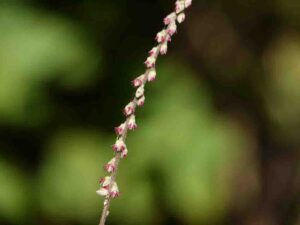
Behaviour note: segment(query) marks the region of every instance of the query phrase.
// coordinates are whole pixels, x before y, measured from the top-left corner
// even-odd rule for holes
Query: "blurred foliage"
[[[25,7],[9,6],[4,6],[0,8],[0,31],[3,35],[0,38],[0,56],[1,60],[0,69],[0,115],[5,122],[22,123],[31,125],[46,118],[49,107],[47,100],[47,94],[43,87],[47,81],[55,81],[66,88],[75,88],[92,81],[91,76],[96,64],[99,60],[99,53],[96,53],[90,44],[91,42],[72,22],[62,17],[49,14]],[[32,118],[28,121],[28,115]]]
[[[129,157],[121,163],[117,179],[122,196],[113,202],[108,224],[138,225],[143,224],[202,225],[227,224],[296,225],[299,221],[299,187],[300,111],[299,66],[300,56],[299,3],[293,0],[259,1],[216,0],[212,1],[196,1],[170,47],[170,54],[165,58],[160,59],[157,66],[158,80],[146,86],[146,106],[140,109],[137,114],[138,130],[128,136]],[[102,208],[102,199],[95,194],[98,177],[105,174],[101,166],[112,157],[111,147],[115,137],[112,128],[124,120],[121,110],[132,94],[129,81],[142,72],[145,53],[153,44],[153,37],[162,25],[161,19],[169,10],[174,1],[98,1],[90,0],[70,1],[46,0],[40,1],[2,0],[0,4],[0,149],[0,224],[8,225],[45,224],[96,224]]]

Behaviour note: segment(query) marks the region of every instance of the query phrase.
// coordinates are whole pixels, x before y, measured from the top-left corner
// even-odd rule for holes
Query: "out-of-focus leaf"
[[[44,213],[52,216],[52,218],[67,220],[76,220],[86,224],[98,216],[102,206],[103,199],[96,195],[97,182],[99,175],[104,174],[102,167],[104,163],[111,155],[106,146],[101,140],[101,134],[89,131],[77,130],[69,130],[56,135],[51,142],[48,153],[44,157],[44,162],[39,175],[39,182],[38,186],[41,208]]]
[[[287,33],[279,37],[270,45],[265,54],[264,60],[266,69],[270,74],[268,86],[264,92],[266,104],[271,120],[274,125],[274,129],[271,131],[279,138],[298,139],[298,133],[300,132],[300,128],[299,124],[300,120],[299,116],[300,114],[300,91],[299,87],[300,77],[300,38],[298,34]]]
[[[22,222],[26,221],[28,215],[32,210],[32,205],[30,208],[29,204],[30,197],[32,197],[32,190],[29,189],[29,185],[21,171],[16,168],[12,165],[6,162],[2,159],[0,159],[0,217],[4,218],[9,221],[13,223]]]
[[[80,30],[72,23],[64,18],[53,15],[48,15],[45,13],[24,7],[12,7],[4,6],[0,8],[0,83],[0,118],[8,122],[21,122],[36,121],[31,117],[38,114],[47,116],[47,110],[40,110],[47,108],[47,102],[42,88],[45,83],[51,80],[57,80],[60,84],[66,88],[72,88],[81,87],[92,81],[93,70],[99,61],[98,55]],[[39,104],[39,108],[34,106]],[[29,111],[27,107],[31,107]]]

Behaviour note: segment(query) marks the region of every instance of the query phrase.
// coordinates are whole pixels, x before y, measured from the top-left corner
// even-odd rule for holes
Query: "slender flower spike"
[[[155,68],[151,68],[148,74],[148,81],[150,82],[155,80],[156,78],[156,72]]]
[[[126,149],[126,145],[123,140],[122,138],[119,138],[112,147],[114,151],[119,152],[124,151]]]
[[[143,106],[145,101],[145,96],[143,95],[142,97],[137,100],[137,105],[139,106]]]
[[[132,83],[134,87],[137,87],[143,84],[144,79],[145,75],[142,75],[138,77],[133,80]]]
[[[144,95],[144,85],[140,86],[136,91],[136,95],[135,93],[136,98],[138,98]]]
[[[181,13],[177,16],[177,19],[178,23],[182,23],[185,19],[185,13],[183,12]]]
[[[156,37],[156,41],[159,43],[164,42],[165,41],[166,31],[164,28],[163,30],[157,33]]]
[[[164,24],[167,25],[174,22],[176,18],[176,13],[174,12],[168,15],[168,16],[164,18]]]
[[[167,46],[167,41],[166,41],[161,45],[160,52],[161,55],[165,55],[167,52],[168,44]]]
[[[132,101],[130,102],[125,106],[124,111],[123,111],[126,116],[128,116],[134,113],[135,111],[135,107],[133,102]]]
[[[125,129],[125,123],[123,123],[117,127],[115,127],[115,131],[117,135],[122,135]]]
[[[135,119],[135,115],[131,115],[129,118],[128,123],[128,129],[130,130],[134,130],[138,127],[137,126]]]
[[[120,160],[128,156],[128,150],[125,141],[129,130],[133,130],[137,128],[135,111],[137,106],[143,106],[145,101],[145,85],[149,82],[156,80],[156,62],[159,56],[167,54],[168,48],[168,42],[171,42],[171,38],[177,31],[177,26],[185,20],[185,14],[184,10],[192,4],[192,0],[175,0],[175,10],[165,17],[163,21],[165,26],[165,28],[158,32],[155,38],[156,42],[155,46],[149,51],[149,55],[144,63],[146,67],[146,71],[141,75],[137,77],[132,81],[132,85],[136,88],[134,98],[125,106],[123,110],[127,120],[114,129],[117,135],[117,139],[112,147],[115,152],[113,157],[104,167],[106,172],[110,173],[110,175],[100,179],[100,188],[95,192],[99,195],[105,197],[103,209],[99,225],[105,225],[106,220],[109,213],[109,209],[111,200],[119,196],[120,194],[116,180],[116,176]]]
[[[111,173],[115,171],[116,167],[116,159],[115,157],[111,159],[104,167],[105,170],[109,173]]]

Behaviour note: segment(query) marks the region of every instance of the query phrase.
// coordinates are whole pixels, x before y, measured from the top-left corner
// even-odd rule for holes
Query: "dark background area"
[[[158,81],[147,85],[145,106],[137,112],[138,130],[128,136],[129,157],[121,163],[117,181],[123,195],[113,202],[108,224],[139,224],[206,225],[223,224],[252,225],[300,225],[300,159],[300,2],[295,0],[244,0],[224,0],[204,1],[198,0],[186,11],[186,21],[178,27],[178,32],[169,46],[169,53],[164,57],[160,57],[157,64]],[[132,96],[133,89],[129,82],[144,71],[143,63],[149,50],[153,47],[155,34],[162,29],[164,17],[173,10],[174,1],[163,1],[49,0],[0,0],[0,224],[7,225],[46,224],[80,225],[97,224],[103,201],[96,193],[98,177],[105,175],[102,166],[112,155],[111,146],[115,138],[113,128],[123,121],[122,109]]]

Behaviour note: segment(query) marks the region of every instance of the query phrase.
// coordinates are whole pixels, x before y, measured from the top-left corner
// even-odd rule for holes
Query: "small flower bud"
[[[148,81],[150,82],[155,80],[156,78],[156,72],[155,68],[153,68],[149,71],[148,76]]]
[[[163,30],[157,33],[156,37],[156,41],[159,43],[164,42],[166,33],[166,30],[163,29]]]
[[[105,187],[109,185],[111,181],[111,177],[109,176],[105,176],[107,177],[101,178],[100,177],[99,182],[102,187]]]
[[[149,52],[149,56],[154,56],[156,54],[158,47],[153,47]]]
[[[114,172],[116,168],[116,159],[115,157],[111,159],[104,167],[105,170],[110,173]]]
[[[160,54],[163,55],[164,55],[168,52],[167,51],[168,46],[166,40],[161,46],[160,50]]]
[[[183,13],[180,13],[177,17],[177,19],[178,23],[182,23],[185,19],[185,13],[181,12]]]
[[[110,196],[111,198],[115,198],[119,196],[120,194],[118,187],[116,182],[114,182],[111,188],[110,192]]]
[[[176,13],[172,12],[174,13],[169,14],[168,16],[164,18],[164,24],[167,25],[175,21],[176,17]]]
[[[123,123],[120,125],[121,126],[115,127],[115,131],[117,135],[122,135],[125,129],[125,123]]]
[[[97,190],[96,193],[101,196],[107,196],[109,193],[108,188],[101,188]]]
[[[128,153],[128,149],[127,148],[125,149],[121,152],[121,158],[125,158],[126,157]]]
[[[128,116],[134,113],[135,111],[134,103],[132,101],[128,103],[125,107],[123,111],[126,116]]]
[[[137,105],[139,106],[143,106],[145,101],[145,96],[143,95],[142,97],[137,100]]]
[[[136,98],[138,98],[144,95],[144,85],[140,86],[136,91],[136,95],[135,93]]]
[[[145,65],[149,68],[154,67],[156,60],[157,59],[153,56],[149,56],[145,62]]]
[[[122,138],[119,138],[112,147],[114,151],[118,152],[123,151],[126,149],[126,145],[123,140]]]
[[[170,24],[167,29],[168,34],[172,36],[172,35],[176,33],[177,29],[177,26],[175,22],[174,22]]]
[[[179,13],[184,10],[185,6],[185,2],[181,1],[182,0],[177,0],[175,4],[175,12],[178,13]]]
[[[135,115],[131,115],[129,118],[128,123],[128,128],[129,130],[133,130],[137,128],[137,125],[135,119]]]
[[[185,8],[189,8],[187,7],[191,6],[192,2],[192,0],[185,0]]]
[[[138,77],[133,80],[132,83],[134,87],[137,87],[143,84],[144,79],[145,75],[142,75]]]

